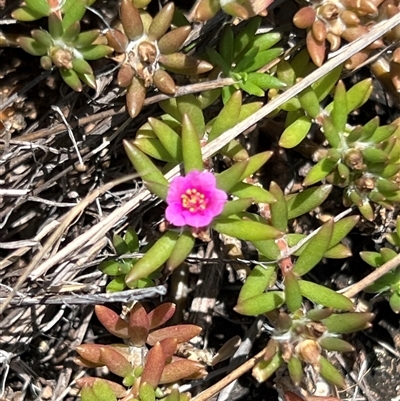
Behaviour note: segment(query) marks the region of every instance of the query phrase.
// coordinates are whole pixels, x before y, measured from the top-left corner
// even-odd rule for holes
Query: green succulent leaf
[[[285,129],[279,141],[279,145],[285,148],[292,148],[298,145],[307,135],[312,125],[312,121],[310,116],[302,116],[296,120]]]
[[[271,204],[276,202],[275,197],[268,191],[261,187],[241,182],[239,182],[229,189],[231,194],[240,198],[252,198],[254,203],[269,203]]]
[[[249,73],[257,70],[265,66],[272,61],[279,57],[283,52],[283,48],[275,48],[263,51],[259,51],[256,55],[252,60],[250,64],[246,66],[244,70],[241,71],[243,72],[247,72]],[[237,70],[238,72],[241,70]]]
[[[265,94],[264,90],[259,87],[251,82],[244,79],[244,80],[238,83],[239,88],[251,95],[259,97],[263,97]]]
[[[215,139],[224,132],[235,126],[238,122],[240,112],[242,105],[242,96],[241,91],[235,91],[214,121],[212,127],[208,137],[209,142]]]
[[[346,90],[345,86],[342,81],[339,81],[336,86],[333,104],[333,109],[331,113],[332,122],[338,132],[344,132],[346,125],[348,116],[347,111],[347,103]]]
[[[271,151],[268,151],[264,152],[258,153],[251,157],[247,160],[247,166],[244,172],[240,178],[240,181],[244,180],[245,178],[249,177],[259,170],[270,158],[273,154]]]
[[[320,357],[319,363],[320,367],[320,372],[319,372],[322,377],[329,382],[341,388],[345,388],[347,386],[343,377],[339,372],[325,357],[321,356]]]
[[[107,293],[118,292],[122,291],[126,288],[125,279],[125,273],[124,275],[120,275],[111,280],[106,287],[106,291]],[[132,288],[136,288],[136,286],[132,286]]]
[[[205,129],[205,125],[204,118],[200,103],[198,99],[194,95],[190,94],[188,95],[182,96],[177,99],[176,104],[181,117],[180,116],[179,121],[183,121],[183,115],[187,114],[197,131],[198,139],[201,139],[204,135]]]
[[[392,293],[389,298],[389,304],[393,311],[398,314],[399,312],[400,314],[400,291],[398,291]]]
[[[388,160],[388,155],[382,150],[375,148],[369,147],[362,150],[362,153],[365,160],[372,163],[384,163]]]
[[[87,6],[86,0],[76,0],[70,3],[68,7],[64,9],[64,13],[65,13],[63,18],[62,23],[64,30],[64,31],[68,28],[74,23],[80,21],[84,15],[86,11],[86,4]]]
[[[185,229],[180,235],[172,252],[166,264],[169,271],[171,271],[178,267],[182,263],[183,263],[186,258],[192,250],[195,244],[195,239],[189,229]]]
[[[101,44],[97,45],[92,45],[85,47],[81,48],[79,51],[84,59],[89,60],[96,60],[104,57],[108,55],[113,52],[112,48],[106,45],[102,45]]]
[[[256,35],[252,44],[254,47],[258,47],[260,52],[261,51],[267,50],[269,49],[276,44],[282,39],[282,34],[279,32],[271,32],[264,34]]]
[[[297,278],[291,271],[285,271],[284,274],[284,283],[285,287],[284,291],[286,304],[290,312],[293,313],[300,309],[302,302],[302,293],[299,280]]]
[[[46,54],[47,52],[47,47],[42,44],[33,38],[29,37],[18,37],[17,41],[21,48],[26,52],[34,56],[41,56]]]
[[[82,389],[80,394],[81,398],[82,401],[99,401],[92,388],[93,387],[85,386]],[[115,395],[114,396],[115,398]]]
[[[354,309],[354,305],[351,300],[344,296],[330,289],[312,282],[301,280],[297,283],[299,284],[301,294],[305,297],[311,301],[315,303],[329,308],[333,308],[338,310],[342,310],[349,311]]]
[[[269,312],[274,310],[280,307],[284,302],[284,293],[279,291],[269,291],[271,292],[264,293],[245,299],[244,301],[237,304],[234,309],[238,313],[248,316],[255,316]]]
[[[186,174],[193,170],[203,171],[203,163],[201,149],[197,131],[196,128],[188,115],[184,114],[182,118],[182,148],[184,169]]]
[[[263,382],[273,375],[284,362],[283,358],[279,352],[276,352],[270,361],[262,360],[257,363],[253,369],[252,374],[258,382]]]
[[[322,121],[323,130],[325,138],[327,139],[332,148],[336,150],[340,145],[340,138],[339,133],[336,127],[330,117],[326,116],[325,115]]]
[[[318,343],[324,348],[329,351],[344,352],[353,352],[355,349],[350,343],[339,338],[333,337],[323,337],[318,340]]]
[[[136,280],[147,277],[163,265],[168,259],[170,257],[173,250],[179,237],[179,233],[168,231],[160,238],[156,242],[133,267],[131,271],[127,275],[125,279],[126,284],[130,287]]]
[[[299,216],[307,213],[323,203],[326,199],[330,193],[332,189],[332,185],[322,185],[322,186],[310,188],[303,191],[297,194],[287,196],[286,198],[288,210],[288,219],[292,219]]]
[[[155,401],[156,399],[155,395],[155,391],[153,387],[149,384],[145,382],[143,384],[142,382],[139,388],[139,392],[140,400],[143,401]]]
[[[50,6],[48,1],[46,0],[25,0],[25,3],[27,7],[34,11],[38,13],[42,16],[46,16],[50,14]]]
[[[229,201],[226,203],[222,212],[220,215],[222,217],[228,217],[232,215],[234,215],[246,210],[249,206],[250,207],[253,202],[253,198],[245,198],[241,199],[238,199],[233,201]]]
[[[347,111],[347,115],[353,111],[361,106],[368,100],[373,89],[372,84],[372,79],[366,79],[354,85],[347,91],[346,95]]]
[[[303,373],[304,367],[303,369],[302,363],[298,357],[292,356],[289,360],[288,365],[288,369],[291,380],[295,386],[299,386],[303,378]]]
[[[155,159],[168,162],[177,162],[165,148],[164,146],[158,138],[152,138],[140,137],[134,140],[134,145],[143,152]]]
[[[335,85],[339,79],[344,65],[340,65],[332,70],[322,78],[315,82],[312,86],[317,97],[320,102],[325,99],[332,90]]]
[[[259,48],[252,47],[240,60],[232,70],[232,72],[237,73],[245,72],[249,70],[245,67],[247,67],[253,63],[255,58],[259,52]],[[250,71],[253,71],[252,68]]]
[[[221,56],[226,63],[227,67],[231,65],[233,61],[233,50],[234,36],[233,31],[230,25],[225,25],[224,29],[223,30],[221,40],[219,44],[219,52]]]
[[[375,316],[371,313],[365,312],[350,312],[346,313],[338,314],[333,314],[327,318],[321,320],[324,325],[325,325],[329,332],[341,334],[354,332],[365,329],[370,327],[370,320]]]
[[[314,184],[324,179],[333,169],[337,163],[325,157],[322,159],[314,166],[311,169],[307,174],[303,182],[304,187],[305,186],[309,186]]]
[[[182,140],[180,136],[171,128],[165,123],[157,119],[150,117],[149,122],[155,133],[164,147],[175,161],[182,161]]]
[[[215,230],[223,234],[237,238],[242,240],[255,241],[277,238],[281,233],[273,227],[266,224],[262,222],[249,220],[239,220],[232,218],[217,218],[214,222],[213,227]]]
[[[136,232],[134,228],[133,227],[129,227],[126,232],[123,238],[128,247],[128,251],[134,253],[132,252],[137,252],[139,249],[139,240]]]
[[[314,119],[316,119],[320,113],[321,111],[320,103],[314,90],[310,87],[308,87],[300,93],[299,92],[298,98],[300,102],[301,106],[306,112],[306,113]]]
[[[143,180],[152,181],[158,183],[162,185],[168,186],[168,182],[163,175],[148,157],[135,146],[131,142],[124,140],[123,144],[126,152],[132,164],[136,170],[141,176]]]
[[[117,399],[112,389],[108,384],[106,381],[100,380],[95,380],[93,384],[92,389],[98,401],[117,401]]]
[[[221,173],[216,176],[217,184],[218,187],[226,192],[228,192],[237,185],[240,181],[247,167],[248,163],[247,160],[243,162],[239,162],[234,164],[230,167]]]
[[[247,74],[247,82],[249,82],[255,85],[260,88],[264,91],[268,89],[281,89],[287,86],[285,84],[277,78],[266,73],[251,72]]]
[[[271,217],[271,221],[273,226],[280,231],[285,232],[287,228],[288,218],[288,212],[286,200],[284,194],[279,185],[272,181],[270,185],[269,191],[276,201],[270,205]]]
[[[278,260],[280,257],[281,252],[280,251],[275,241],[276,240],[262,240],[260,241],[252,241],[252,243],[261,255],[265,256],[267,260],[273,261]]]
[[[244,27],[242,26],[240,31],[236,36],[234,42],[234,59],[236,60],[241,57],[243,52],[247,51],[247,49],[252,47],[254,40],[255,35],[260,25],[261,21],[261,17],[254,17],[247,22],[243,23]]]
[[[214,49],[209,47],[206,47],[206,52],[208,57],[212,63],[213,64],[219,66],[223,72],[225,76],[229,75],[230,68],[230,64]]]
[[[306,245],[304,250],[299,257],[294,266],[293,271],[297,276],[301,276],[307,273],[321,261],[330,244],[334,225],[333,220],[330,220],[321,227],[316,235],[310,239]]]
[[[333,247],[327,250],[324,255],[325,258],[336,259],[341,259],[350,257],[352,254],[351,250],[349,248],[342,244],[338,244]]]
[[[115,276],[119,274],[120,274],[119,268],[119,264],[117,261],[113,260],[108,260],[101,262],[98,268],[101,272],[110,276]]]
[[[113,244],[117,254],[120,255],[121,255],[125,254],[129,252],[128,246],[124,240],[120,235],[116,234],[114,234],[113,239]]]
[[[79,92],[82,90],[82,84],[78,75],[74,70],[70,69],[63,68],[59,68],[60,74],[65,83],[73,89],[74,91]]]
[[[334,226],[331,239],[329,246],[329,248],[331,248],[339,243],[355,226],[358,222],[359,220],[359,216],[354,215],[356,216],[349,216],[344,218],[339,221],[334,223]]]
[[[80,33],[77,38],[74,42],[74,45],[76,49],[81,49],[89,46],[93,44],[94,41],[98,38],[100,34],[100,30],[94,29],[96,30],[91,30]]]
[[[384,275],[375,281],[372,285],[369,286],[364,290],[368,293],[381,293],[387,291],[389,291],[391,287],[395,282],[396,284],[396,273],[392,271]]]
[[[21,7],[15,10],[11,13],[12,18],[17,19],[15,20],[21,21],[28,22],[37,20],[47,15],[37,11],[36,10],[26,6]]]
[[[255,296],[262,294],[268,287],[274,274],[275,270],[275,265],[270,265],[266,267],[256,265],[247,278],[245,282],[240,291],[238,299],[238,304],[242,303],[246,300]]]

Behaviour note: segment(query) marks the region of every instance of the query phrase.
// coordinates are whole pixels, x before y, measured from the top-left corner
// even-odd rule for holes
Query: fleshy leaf
[[[239,182],[230,189],[231,194],[240,198],[252,198],[254,203],[268,203],[272,204],[276,202],[275,197],[268,191],[261,187],[249,184],[243,182]]]
[[[286,200],[283,192],[279,185],[274,182],[271,182],[269,190],[271,194],[276,200],[276,202],[270,204],[271,218],[272,225],[277,229],[285,233],[287,227],[288,219],[288,210]]]
[[[373,89],[372,84],[372,79],[366,79],[354,85],[348,90],[346,94],[347,106],[347,113],[350,113],[364,104],[368,99]]]
[[[238,304],[254,296],[262,294],[268,286],[275,270],[275,265],[270,265],[265,268],[259,265],[256,265],[247,278],[245,282],[240,291],[238,299]]]
[[[329,246],[331,240],[334,224],[332,219],[326,223],[320,228],[318,233],[309,240],[304,250],[299,257],[294,266],[293,271],[297,276],[301,276],[307,273],[321,261],[325,252],[326,252]]]
[[[371,326],[370,321],[374,317],[374,313],[362,312],[348,312],[350,313],[337,314],[333,314],[327,318],[322,320],[322,322],[327,328],[329,332],[334,333],[344,334],[366,329]]]
[[[242,103],[242,96],[241,91],[235,91],[232,95],[226,104],[222,109],[219,114],[216,118],[212,126],[212,128],[208,138],[209,142],[215,139],[221,134],[229,129],[233,127],[237,124]]]
[[[286,197],[288,210],[288,219],[292,219],[299,216],[307,213],[323,203],[326,199],[330,193],[332,189],[332,185],[322,185],[322,186],[310,188],[303,191],[299,193],[294,195],[290,195]]]
[[[190,118],[187,114],[184,114],[182,118],[182,148],[184,168],[186,174],[193,170],[203,170],[203,163],[201,149],[197,131]]]
[[[161,344],[157,341],[148,353],[146,359],[146,363],[143,372],[141,376],[141,387],[145,384],[149,384],[153,390],[158,386],[164,368],[165,360],[165,356]]]
[[[233,309],[238,313],[248,316],[255,316],[269,312],[274,310],[280,307],[284,302],[284,296],[283,292],[277,291],[272,291],[260,294],[246,299],[242,302],[238,303]]]
[[[239,220],[231,218],[218,218],[214,221],[213,228],[217,231],[226,235],[235,237],[242,240],[255,241],[277,238],[281,233],[273,227],[266,224],[258,221],[244,220]]]
[[[320,356],[319,364],[320,366],[320,372],[319,372],[322,377],[329,382],[341,388],[345,388],[347,386],[343,377],[339,372],[327,359],[322,356]]]
[[[127,322],[122,319],[117,313],[110,309],[102,305],[95,305],[95,312],[97,317],[104,327],[112,334],[120,338],[126,339],[129,338],[128,326]]]
[[[152,117],[150,117],[149,122],[155,133],[159,139],[162,144],[171,156],[173,160],[178,161],[182,161],[182,140],[178,134],[171,128],[163,122]]]
[[[298,145],[307,135],[310,129],[312,124],[311,117],[307,116],[302,116],[296,120],[285,129],[279,141],[279,146],[286,148],[292,148]]]
[[[170,256],[179,236],[177,232],[168,231],[157,241],[133,267],[131,271],[127,275],[125,281],[128,286],[132,285],[137,280],[148,276],[154,272],[166,262]]]
[[[283,272],[285,289],[284,291],[285,295],[285,301],[290,312],[293,313],[300,309],[302,302],[302,295],[301,289],[299,281],[295,275],[290,271]]]
[[[168,270],[171,271],[178,267],[182,263],[183,263],[186,258],[192,250],[195,244],[195,238],[189,229],[185,229],[180,235],[172,252],[166,264]]]
[[[351,300],[344,296],[328,288],[309,281],[299,280],[298,284],[300,288],[301,294],[313,302],[321,305],[327,307],[342,310],[348,311],[354,309],[354,305]]]
[[[148,157],[135,146],[131,142],[124,140],[124,147],[127,154],[131,162],[135,168],[144,180],[152,181],[164,185],[168,185],[168,182],[163,175]]]
[[[241,177],[242,177],[248,165],[247,161],[243,162],[239,162],[234,164],[230,167],[221,173],[216,176],[217,184],[218,188],[228,193],[233,187],[235,187],[237,183],[241,181]]]

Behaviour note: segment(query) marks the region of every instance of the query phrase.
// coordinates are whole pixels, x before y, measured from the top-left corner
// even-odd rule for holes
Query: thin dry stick
[[[232,382],[240,377],[245,373],[254,367],[257,362],[262,359],[266,351],[267,347],[266,347],[253,357],[248,360],[236,369],[234,370],[218,382],[207,389],[195,397],[190,400],[193,401],[206,401],[222,390],[228,385]]]
[[[330,71],[346,61],[350,57],[363,49],[400,23],[400,13],[382,23],[378,24],[367,34],[360,39],[348,45],[345,51],[329,61],[323,66],[319,68],[288,90],[270,102],[255,113],[231,129],[227,131],[215,140],[208,144],[203,149],[203,159],[207,158],[211,156],[237,136],[305,89],[324,76]],[[148,190],[144,190],[135,197],[107,216],[104,220],[97,224],[70,243],[55,255],[43,263],[48,268],[53,266],[65,257],[71,254],[82,246],[95,243],[108,232],[119,219],[133,210],[143,201],[150,198],[151,194]],[[13,296],[19,289],[24,281],[29,275],[31,271],[21,276],[16,286],[15,290],[0,307],[0,314],[3,312]],[[171,179],[179,174],[181,166],[177,166],[166,175],[167,179]]]
[[[24,273],[20,276],[11,293],[7,297],[5,301],[0,306],[0,316],[4,311],[5,309],[21,287],[24,282],[39,264],[56,241],[60,239],[64,232],[74,219],[83,212],[85,208],[89,205],[98,197],[115,186],[127,181],[137,178],[137,174],[131,174],[117,179],[116,179],[93,191],[74,207],[60,223],[60,224],[50,236],[41,249],[33,258],[29,265],[25,268]]]
[[[353,285],[347,290],[342,294],[347,297],[350,298],[354,296],[373,283],[378,279],[391,270],[397,267],[400,263],[400,253],[398,255],[381,266],[363,279],[357,283]]]

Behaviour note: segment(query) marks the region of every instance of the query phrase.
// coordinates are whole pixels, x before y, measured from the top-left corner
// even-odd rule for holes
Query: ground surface
[[[124,108],[124,102],[110,72],[115,64],[112,60],[92,64],[101,77],[97,92],[86,89],[80,94],[71,91],[60,79],[57,72],[47,73],[40,69],[37,60],[16,47],[0,48],[0,102],[3,107],[0,118],[4,123],[0,127],[0,186],[13,191],[0,199],[0,299],[4,299],[17,284],[34,258],[51,237],[50,245],[30,276],[23,279],[18,292],[31,297],[33,305],[18,305],[18,299],[5,310],[0,321],[0,391],[3,400],[74,400],[78,391],[72,381],[84,372],[73,363],[75,347],[84,342],[112,342],[113,338],[108,335],[93,315],[93,306],[99,298],[89,296],[103,293],[108,279],[96,268],[101,261],[113,254],[111,243],[112,233],[124,232],[128,226],[134,226],[147,241],[159,236],[159,224],[163,218],[164,206],[155,200],[146,200],[136,205],[130,213],[120,215],[115,225],[103,236],[87,246],[86,240],[77,252],[54,258],[72,242],[137,195],[142,187],[139,178],[103,190],[104,185],[133,172],[121,145],[122,138],[131,138],[148,117],[161,114],[157,104],[146,107],[138,118],[130,122]],[[160,281],[168,291],[163,297],[144,294],[148,307],[168,299],[179,306],[173,323],[190,322],[203,326],[202,336],[197,346],[214,352],[233,335],[245,336],[255,320],[232,312],[241,285],[218,238],[213,238],[209,244],[199,243],[192,259],[177,273]],[[373,328],[349,337],[358,350],[352,355],[331,360],[344,371],[350,386],[348,392],[339,393],[340,399],[375,401],[400,400],[400,327],[398,315],[393,313],[384,299],[360,294],[356,301],[376,313]],[[397,213],[396,210],[375,223],[361,222],[347,239],[353,246],[354,257],[344,263],[340,261],[328,261],[313,273],[315,281],[339,290],[363,278],[370,270],[357,255],[360,250],[373,250],[385,227],[392,225]],[[289,181],[299,186],[301,171],[309,161],[293,150],[276,154],[259,175],[266,185],[273,179],[285,188]],[[257,384],[250,374],[243,375],[229,399],[277,401],[276,383],[285,383],[286,372],[282,371],[266,383]],[[281,130],[282,119],[269,124],[264,122],[251,129],[242,141],[255,152],[277,148],[276,131]],[[391,121],[400,114],[393,101],[387,106],[385,101],[370,101],[356,117],[368,121],[368,115],[380,114],[382,122]],[[284,6],[277,6],[270,14],[268,22],[281,26],[290,22],[288,11],[296,6],[287,1]],[[71,126],[85,165],[84,170],[77,168],[78,156],[57,110],[61,111]],[[193,394],[226,375],[226,363],[216,367],[209,380],[193,388]],[[110,22],[116,15],[115,2],[97,2],[106,19]],[[250,340],[255,344],[249,353],[254,354],[266,345],[267,334],[262,331]],[[322,212],[339,213],[341,207],[340,192],[337,199],[322,206]],[[298,222],[306,233],[315,228],[315,217],[311,214]],[[6,20],[16,3],[12,1],[0,2],[1,19]],[[10,33],[30,30],[30,24],[8,25],[0,25]],[[372,75],[366,67],[347,79],[347,83]],[[95,190],[100,190],[84,208],[73,208]],[[254,259],[254,251],[242,243],[245,259]],[[382,92],[377,82],[373,98],[382,99]],[[177,294],[177,281],[187,286],[182,295]],[[221,108],[218,102],[209,110],[210,118]],[[121,311],[121,302],[114,302],[110,304],[116,311]],[[65,223],[60,233],[52,237],[60,227],[60,221]],[[96,24],[95,20],[89,18],[87,25]],[[41,304],[34,304],[35,299],[42,299]],[[43,265],[49,258],[53,263]]]

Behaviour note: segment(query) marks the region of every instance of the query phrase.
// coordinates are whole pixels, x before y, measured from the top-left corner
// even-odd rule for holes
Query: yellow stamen
[[[191,188],[186,190],[184,194],[181,195],[182,204],[183,208],[187,209],[192,213],[205,210],[207,206],[208,200],[203,193],[200,193],[197,189],[193,188]]]

